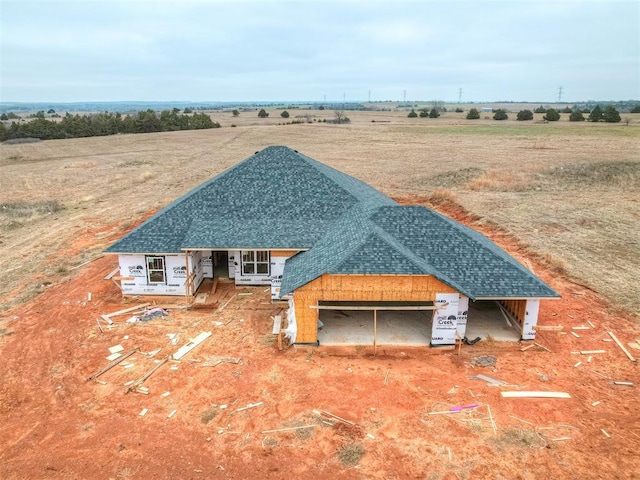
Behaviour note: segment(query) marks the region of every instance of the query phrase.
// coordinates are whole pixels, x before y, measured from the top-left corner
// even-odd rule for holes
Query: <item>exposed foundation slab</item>
[[[377,345],[428,346],[431,340],[432,312],[428,311],[377,311]],[[322,310],[319,317],[324,326],[317,332],[320,345],[331,346],[362,345],[373,345],[374,333],[373,311],[354,311]],[[518,341],[520,337],[519,330],[514,326],[508,326],[496,302],[490,301],[470,302],[466,335],[468,339],[480,338],[485,341],[489,335],[496,341]]]

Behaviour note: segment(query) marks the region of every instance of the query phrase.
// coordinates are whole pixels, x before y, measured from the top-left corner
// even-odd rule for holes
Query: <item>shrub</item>
[[[427,118],[429,116],[429,112],[427,108],[422,108],[420,112],[420,117],[423,118]]]
[[[480,112],[475,108],[471,108],[467,114],[466,117],[466,119],[474,120],[480,118]]]
[[[558,121],[560,118],[560,113],[556,110],[552,108],[551,108],[547,110],[546,114],[543,118],[543,119],[551,122],[552,121]]]
[[[440,114],[436,108],[432,108],[432,109],[429,114],[429,118],[437,118],[441,115]]]
[[[603,118],[605,122],[612,123],[617,123],[621,121],[621,118],[619,112],[611,105],[610,105],[605,108],[603,115]]]
[[[290,115],[289,115],[288,111],[284,110],[286,111],[284,111],[279,115],[283,118],[289,118]]]
[[[232,112],[232,115],[235,117],[239,116],[240,112],[236,109],[235,108]]]
[[[363,445],[359,443],[351,443],[343,446],[337,453],[337,454],[341,461],[344,466],[353,466],[357,465],[365,453]]]
[[[264,108],[260,110],[258,114],[258,117],[263,118],[265,118],[269,116],[269,113],[266,112]]]
[[[533,120],[534,116],[532,111],[530,110],[525,109],[518,112],[517,117],[517,121],[522,121]]]
[[[587,119],[591,122],[597,122],[603,119],[603,113],[599,105],[598,105],[592,109]]]
[[[508,118],[508,116],[505,110],[503,109],[497,109],[494,114],[493,117],[494,120],[507,120]]]
[[[583,113],[579,111],[574,111],[576,112],[572,112],[569,117],[569,121],[575,122],[576,121],[584,121],[585,119]]]
[[[571,108],[567,106],[568,107],[566,107],[560,111],[563,113],[567,113],[570,114],[572,113],[572,109]]]
[[[410,118],[414,118],[418,117],[418,115],[413,108],[409,113],[408,116]]]
[[[461,108],[459,107],[455,109],[455,112],[458,113],[463,113],[464,110]]]
[[[533,111],[535,112],[533,113],[546,113],[547,111],[547,109],[542,105],[541,105]]]

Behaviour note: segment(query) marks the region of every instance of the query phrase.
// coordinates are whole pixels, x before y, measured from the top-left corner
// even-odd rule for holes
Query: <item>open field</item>
[[[631,125],[558,122],[546,124],[527,122],[464,121],[463,114],[448,114],[440,119],[408,119],[403,112],[349,112],[351,125],[308,124],[284,125],[277,111],[264,121],[251,112],[235,118],[229,113],[213,119],[224,125],[235,123],[238,127],[212,130],[103,137],[0,146],[0,205],[35,202],[33,215],[23,209],[0,209],[0,296],[20,301],[106,246],[104,227],[120,221],[116,230],[121,232],[205,180],[268,145],[284,144],[361,179],[395,198],[416,195],[427,199],[437,190],[478,217],[478,221],[496,223],[558,269],[605,296],[615,306],[634,310],[640,290],[636,272],[640,266],[640,247],[637,233],[640,216],[640,115],[629,115]],[[52,259],[52,254],[73,245],[80,232],[96,233],[79,258]],[[56,212],[39,212],[37,202],[56,202]],[[332,119],[332,111],[315,112],[319,118]],[[291,119],[307,111],[294,112]]]
[[[353,123],[284,125],[276,112],[265,123],[250,114],[215,116],[222,129],[53,141],[0,147],[0,475],[4,478],[322,478],[530,479],[543,478],[638,478],[640,433],[640,362],[631,362],[605,334],[612,329],[625,344],[640,336],[636,302],[640,295],[637,273],[640,267],[640,114],[627,125],[470,121],[451,113],[440,119],[408,119],[404,112],[347,112]],[[540,324],[565,326],[565,335],[542,331],[537,340],[552,352],[535,347],[522,352],[519,344],[484,342],[463,348],[461,353],[389,349],[374,357],[366,348],[332,353],[322,349],[292,348],[281,353],[272,346],[270,317],[282,307],[270,304],[263,288],[245,289],[254,295],[235,298],[222,312],[170,310],[170,317],[143,324],[120,325],[101,334],[96,324],[97,315],[127,308],[114,284],[101,279],[117,264],[114,257],[97,258],[101,250],[149,215],[198,184],[266,146],[284,144],[370,184],[402,202],[430,205],[486,234],[530,268],[563,296],[563,300],[542,302]],[[116,367],[101,378],[107,384],[87,383],[86,378],[106,363],[107,347],[118,344],[145,352],[162,347],[159,359],[175,350],[165,334],[179,333],[180,345],[206,329],[214,334],[173,370],[166,366],[148,381],[149,395],[126,393],[123,384],[153,367],[153,360],[137,352],[130,368]],[[509,389],[566,391],[572,399],[505,399],[497,388],[467,377],[480,372],[511,383]],[[312,409],[323,409],[355,422],[356,427],[323,424]],[[455,416],[427,413],[473,403],[481,405],[476,411]],[[202,362],[215,355],[240,358],[242,363],[203,367]],[[474,357],[496,355],[497,367],[472,367]],[[312,425],[316,427],[263,434],[267,430]],[[572,352],[605,349],[591,359]],[[634,382],[634,387],[612,385],[612,380]],[[489,404],[497,431],[486,420]],[[237,412],[238,408],[261,402],[261,406]],[[594,329],[571,331],[592,322]]]

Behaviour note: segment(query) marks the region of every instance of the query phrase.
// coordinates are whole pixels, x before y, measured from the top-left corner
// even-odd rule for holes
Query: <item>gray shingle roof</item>
[[[329,226],[356,204],[393,205],[393,201],[365,183],[320,163],[289,148],[280,146],[266,148],[179,198],[104,251],[112,253],[176,253],[188,248],[280,248],[303,249],[310,248],[326,231]]]
[[[287,260],[280,294],[286,295],[324,274],[411,274],[432,275],[473,299],[487,297],[558,297],[556,293],[486,237],[456,222],[423,207],[403,207],[363,182],[322,164],[287,147],[268,147],[184,195],[105,250],[110,253],[177,253],[185,249],[226,249],[237,248],[309,250]]]
[[[334,274],[411,274],[432,275],[472,299],[485,298],[559,297],[556,293],[503,250],[486,237],[471,229],[424,207],[384,206],[360,213],[358,223],[349,222],[344,230],[339,222],[309,251],[300,253],[287,261],[280,294],[287,295],[325,273]]]

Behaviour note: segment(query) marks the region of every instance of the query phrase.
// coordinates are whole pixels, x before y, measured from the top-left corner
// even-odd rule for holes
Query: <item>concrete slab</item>
[[[377,345],[428,346],[431,338],[432,316],[431,311],[377,311]],[[373,311],[352,311],[320,310],[320,319],[324,326],[318,332],[319,345],[334,346],[359,345],[373,345]],[[519,341],[521,332],[514,326],[508,326],[496,302],[492,301],[470,302],[466,335],[470,340],[479,337],[485,341],[489,335],[496,341]]]

